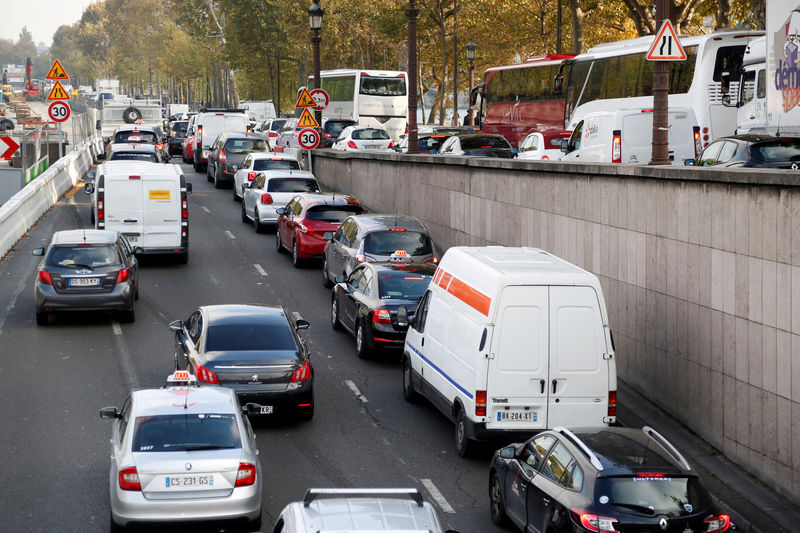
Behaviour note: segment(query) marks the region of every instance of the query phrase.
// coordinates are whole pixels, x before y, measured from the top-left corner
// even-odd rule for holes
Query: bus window
[[[740,71],[742,65],[746,44],[739,46],[728,46],[719,48],[717,52],[713,75],[713,81],[718,82],[721,80],[721,76],[723,72],[727,72],[734,76]]]

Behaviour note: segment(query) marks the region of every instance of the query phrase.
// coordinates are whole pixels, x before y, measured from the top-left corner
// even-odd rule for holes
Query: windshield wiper
[[[655,513],[654,509],[647,507],[635,504],[624,503],[620,502],[609,502],[608,505],[611,505],[624,507],[650,515],[654,515]]]

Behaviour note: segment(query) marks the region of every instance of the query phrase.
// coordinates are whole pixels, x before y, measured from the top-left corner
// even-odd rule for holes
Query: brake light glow
[[[438,257],[435,256],[424,260],[423,263],[436,264],[440,261],[439,260]]]
[[[389,231],[400,232],[404,232],[407,230],[404,228],[390,228]]]
[[[203,366],[198,364],[195,368],[195,374],[198,380],[199,381],[212,384],[221,384],[216,373],[210,370]]]
[[[294,383],[310,379],[311,375],[311,370],[308,361],[306,361],[303,366],[294,371],[290,379],[290,383]]]
[[[365,262],[372,262],[376,261],[372,258],[364,255],[359,255],[355,257],[356,261],[360,263]]]
[[[372,316],[372,322],[374,323],[387,324],[391,324],[391,317],[389,311],[385,309],[378,309],[373,311]]]
[[[271,195],[267,193],[263,193],[261,196],[261,204],[263,205],[267,204],[271,204],[273,203],[273,199]]]
[[[247,177],[248,181],[252,181],[255,179],[256,175],[256,173],[252,171],[250,173],[249,171]]]
[[[475,394],[475,416],[486,416],[487,392],[484,390],[477,390]]]
[[[235,487],[248,486],[255,484],[256,472],[256,468],[254,464],[241,462],[239,466],[235,483]]]
[[[347,146],[350,148],[354,149],[358,149],[358,147],[355,142],[354,142],[351,140],[347,142]]]
[[[404,276],[403,279],[406,280],[420,281],[424,281],[426,279],[422,276]]]
[[[139,175],[131,175],[130,177],[129,175],[129,180],[141,180],[141,176]]]
[[[619,521],[615,518],[609,517],[605,517],[585,512],[584,510],[572,509],[571,514],[573,520],[589,531],[601,533],[612,533],[616,531],[615,524]]]
[[[654,113],[654,109],[642,109],[641,112],[644,113]]]
[[[661,472],[644,472],[640,473],[637,473],[636,476],[638,478],[662,478],[666,477],[666,474]]]
[[[221,151],[219,155],[219,161],[224,162],[228,161],[227,160],[227,156],[225,152],[223,151]]]
[[[394,146],[394,142],[392,141],[390,141],[388,148],[390,149]]]
[[[279,136],[278,132],[273,131],[269,131],[268,136],[271,137],[277,137]]]
[[[543,155],[542,158],[542,160],[550,160],[550,159],[547,155]]]
[[[332,138],[331,134],[329,133],[325,133],[324,136],[325,139],[329,139]]]
[[[621,130],[613,130],[612,149],[612,163],[621,163]]]
[[[724,532],[728,530],[730,526],[730,516],[727,514],[720,514],[715,516],[713,515],[708,517],[704,520],[707,525],[706,532]]]
[[[700,130],[699,126],[693,126],[694,141],[695,153],[695,158],[697,158],[702,149]]]
[[[119,283],[124,282],[128,280],[130,275],[130,269],[125,268],[127,269],[121,269],[118,273],[116,280],[116,283]]]
[[[42,284],[51,285],[52,285],[52,281],[51,276],[49,272],[44,270],[39,270],[38,277],[39,275],[39,280]]]
[[[120,489],[128,491],[141,491],[140,481],[136,467],[129,467],[119,471],[118,480]]]
[[[615,417],[617,408],[617,391],[609,391],[608,398],[608,417]]]
[[[104,214],[104,192],[97,192],[97,228],[103,229],[105,225]]]

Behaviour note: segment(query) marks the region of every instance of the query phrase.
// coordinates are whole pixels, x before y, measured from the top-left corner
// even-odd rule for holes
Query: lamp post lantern
[[[308,10],[310,25],[312,32],[311,40],[313,48],[314,70],[315,89],[321,88],[320,71],[320,47],[321,37],[318,35],[322,27],[322,21],[325,11],[321,7],[318,0],[314,0],[311,6]],[[321,125],[322,120],[321,111],[315,111],[315,116],[317,123]]]
[[[474,62],[476,55],[477,45],[471,42],[465,45],[466,52],[466,56],[469,62],[469,104],[468,117],[469,125],[474,125],[474,109],[472,96],[472,92],[474,85],[474,79],[473,75],[474,67]]]

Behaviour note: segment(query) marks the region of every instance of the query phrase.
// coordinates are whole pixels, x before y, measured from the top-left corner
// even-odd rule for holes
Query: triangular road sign
[[[297,124],[297,128],[316,128],[320,126],[318,124],[309,108],[305,108],[302,113],[300,118]]]
[[[299,96],[295,108],[306,108],[313,107],[317,105],[315,101],[310,94],[308,90],[304,87],[301,92]]]
[[[68,80],[69,78],[62,66],[59,60],[55,60],[45,79],[54,80]]]
[[[53,87],[48,96],[48,101],[59,100],[69,100],[70,98],[67,92],[62,86],[59,81],[56,81]]]
[[[650,61],[683,61],[687,59],[686,52],[680,44],[678,37],[670,20],[666,18],[656,35],[655,39],[645,58]]]

